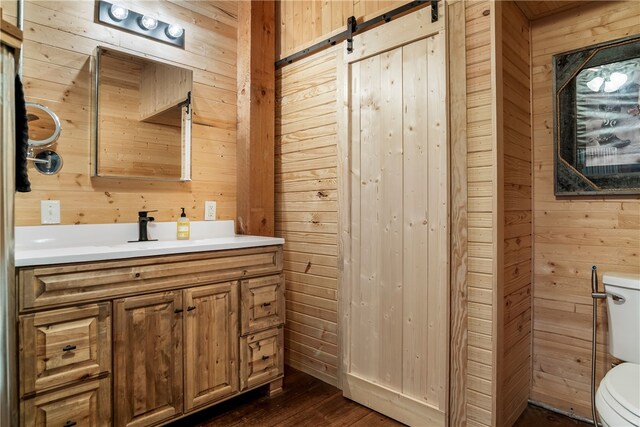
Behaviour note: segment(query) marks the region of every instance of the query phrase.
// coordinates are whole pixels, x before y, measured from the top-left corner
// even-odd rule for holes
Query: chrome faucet
[[[157,212],[157,210],[150,211],[139,211],[138,214],[139,235],[138,240],[134,241],[129,241],[131,242],[154,241],[158,239],[148,239],[148,229],[147,227],[149,222],[153,222],[156,218],[148,216],[148,213],[153,212]]]

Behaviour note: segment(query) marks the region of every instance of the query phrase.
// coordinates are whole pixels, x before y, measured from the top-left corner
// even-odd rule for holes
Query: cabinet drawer
[[[241,296],[242,300],[241,319],[241,329],[243,335],[248,333],[266,329],[283,324],[285,320],[284,275],[280,275],[244,280],[241,283]]]
[[[101,373],[110,371],[111,361],[111,316],[109,303],[102,303],[67,309],[55,310],[20,316],[20,351],[21,356],[20,371],[21,395],[24,396],[95,376]]]
[[[66,304],[95,301],[100,299],[120,297],[160,291],[169,290],[269,274],[276,274],[282,270],[282,246],[265,247],[214,252],[203,252],[157,257],[149,257],[120,260],[53,266],[23,268],[19,270],[19,307],[21,311]]]
[[[251,388],[270,381],[280,376],[284,373],[284,361],[283,328],[280,327],[242,337],[240,339],[240,374],[241,390]]]
[[[86,382],[76,386],[63,389],[55,392],[43,394],[21,402],[21,427],[94,427],[111,426],[111,410],[110,381],[108,377],[100,380]]]

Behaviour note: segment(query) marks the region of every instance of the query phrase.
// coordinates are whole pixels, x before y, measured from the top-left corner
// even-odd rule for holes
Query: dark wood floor
[[[593,426],[591,424],[580,421],[564,416],[555,413],[535,406],[529,405],[523,414],[522,414],[514,425],[514,427],[582,427]]]
[[[397,422],[343,397],[341,390],[299,371],[286,367],[283,392],[271,398],[266,395],[266,389],[255,390],[222,403],[195,415],[173,423],[170,427],[185,427],[189,426],[210,427],[219,426],[232,427],[313,426],[332,426],[383,427],[403,426]]]
[[[187,418],[175,422],[169,427],[259,427],[285,426],[330,427],[346,426],[367,427],[395,427],[404,425],[343,397],[340,390],[308,375],[288,367],[285,372],[284,389],[282,393],[271,398],[267,397],[265,388],[252,391],[220,404]],[[516,423],[514,427],[569,427],[590,425],[572,420],[542,409],[530,406]]]

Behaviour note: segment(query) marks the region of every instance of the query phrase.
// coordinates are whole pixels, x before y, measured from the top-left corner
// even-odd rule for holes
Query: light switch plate
[[[205,221],[211,221],[216,220],[216,202],[214,201],[205,201],[204,218]]]
[[[41,224],[60,224],[60,200],[41,200]]]

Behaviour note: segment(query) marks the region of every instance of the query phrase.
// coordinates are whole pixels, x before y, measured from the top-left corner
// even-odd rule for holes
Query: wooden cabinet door
[[[238,392],[238,282],[226,283],[189,289],[184,291],[186,312],[184,352],[185,356],[185,411],[208,404]]]
[[[240,373],[241,389],[244,390],[266,383],[284,374],[284,336],[282,327],[279,327],[246,336],[240,337]]]
[[[144,426],[159,423],[181,414],[183,405],[182,392],[182,291],[175,291],[121,299],[114,302],[114,392],[115,426]]]
[[[97,376],[102,373],[111,372],[111,315],[109,302],[56,310],[20,316],[20,393],[22,397]]]
[[[21,427],[106,427],[111,426],[111,412],[110,379],[106,378],[99,380],[88,381],[72,387],[66,387],[60,390],[27,399],[21,401]]]

